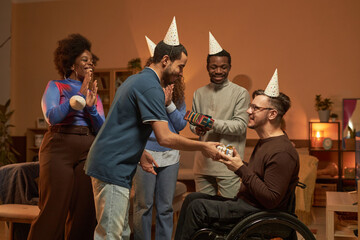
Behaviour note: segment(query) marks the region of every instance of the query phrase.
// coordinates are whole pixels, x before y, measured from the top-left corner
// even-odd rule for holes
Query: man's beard
[[[260,127],[264,126],[266,124],[266,120],[265,118],[261,119],[258,118],[255,122],[254,118],[252,121],[253,121],[253,125],[249,126],[248,124],[248,128],[251,129],[255,130]],[[250,118],[249,121],[250,123]]]
[[[167,67],[163,73],[161,81],[163,87],[165,87],[169,85],[173,84],[178,76],[172,72],[171,71],[171,66]]]

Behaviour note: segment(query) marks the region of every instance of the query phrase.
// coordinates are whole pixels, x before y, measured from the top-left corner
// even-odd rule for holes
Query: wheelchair
[[[268,210],[256,212],[244,217],[237,223],[223,226],[219,226],[219,224],[214,224],[213,228],[206,228],[199,230],[192,236],[192,240],[315,240],[313,233],[298,219],[294,213],[295,211],[295,190],[291,197],[289,206],[286,212],[284,211]],[[297,186],[303,188],[307,185],[298,182]]]

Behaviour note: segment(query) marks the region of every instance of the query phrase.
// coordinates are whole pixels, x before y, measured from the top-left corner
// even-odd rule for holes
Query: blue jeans
[[[107,240],[120,240],[124,239],[126,240],[130,239],[130,235],[131,231],[128,223],[129,203],[129,189],[116,185],[103,182],[98,179],[91,177],[93,188],[94,197],[96,213],[96,216],[98,223],[95,230],[94,236],[94,240],[106,239]]]
[[[162,239],[167,240],[171,239],[173,227],[173,214],[172,203],[175,192],[179,166],[179,162],[176,164],[164,167],[155,168],[157,175],[145,172],[139,165],[134,180],[135,189],[134,204],[134,240],[151,240],[152,215],[153,207],[153,200],[155,200],[156,212],[156,216],[155,239],[158,240]]]

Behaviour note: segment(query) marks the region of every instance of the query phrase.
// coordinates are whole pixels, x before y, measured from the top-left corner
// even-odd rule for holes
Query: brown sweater
[[[260,139],[255,147],[248,164],[239,168],[236,172],[242,179],[242,183],[239,192],[237,196],[252,205],[261,209],[273,209],[286,210],[287,208],[290,197],[296,186],[298,180],[299,164],[299,157],[297,152],[286,135],[281,135],[283,136],[272,137],[265,139]]]

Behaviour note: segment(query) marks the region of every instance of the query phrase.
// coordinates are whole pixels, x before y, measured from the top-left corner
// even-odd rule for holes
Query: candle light
[[[324,138],[324,131],[314,131],[312,134],[312,138],[311,143],[312,147],[318,148],[322,147],[322,145]]]

